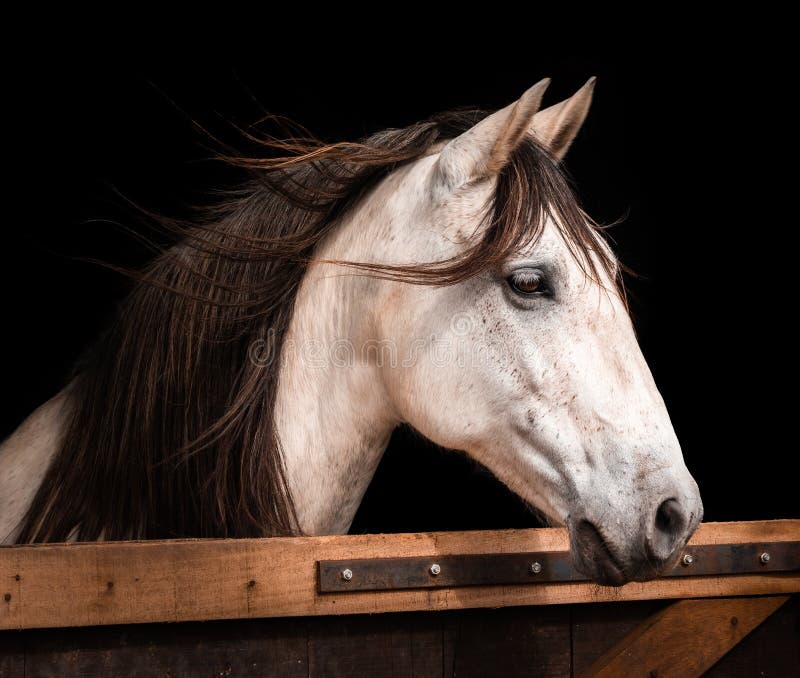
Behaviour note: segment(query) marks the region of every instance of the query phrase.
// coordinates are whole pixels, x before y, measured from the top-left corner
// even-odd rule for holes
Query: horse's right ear
[[[495,175],[501,170],[527,132],[533,118],[540,106],[542,97],[551,80],[543,79],[525,92],[519,100],[489,116],[447,144],[440,153],[435,170],[435,181],[437,188],[450,191]]]
[[[577,135],[587,116],[592,99],[596,78],[592,77],[571,97],[555,105],[538,112],[533,118],[529,131],[538,141],[544,145],[557,160],[562,160],[572,142]]]

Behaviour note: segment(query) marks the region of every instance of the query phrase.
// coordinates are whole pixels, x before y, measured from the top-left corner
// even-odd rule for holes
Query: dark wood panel
[[[642,601],[638,602],[624,602],[612,604],[593,604],[572,606],[572,655],[574,676],[583,675],[596,659],[612,648],[640,623],[659,610],[670,604],[671,601]]]
[[[526,676],[561,677],[570,675],[570,611],[568,607],[510,608],[479,611],[465,611],[449,620],[450,629],[446,636],[446,656],[445,675],[461,678],[496,676],[511,678]]]
[[[789,676],[800,676],[800,597],[794,596],[729,652],[705,674],[705,678],[739,678],[743,676],[752,676],[782,678]]]
[[[540,607],[456,612],[387,614],[305,619],[263,620],[37,630],[1,633],[4,651],[2,661],[7,675],[20,675],[23,661],[26,676],[116,675],[156,676],[233,675],[274,676],[432,678],[459,676],[568,676],[570,670],[569,607]]]
[[[278,678],[323,677],[421,678],[547,676],[580,675],[597,659],[668,602],[649,601],[607,604],[505,608],[496,609],[263,620],[251,620],[0,632],[0,676],[95,676],[274,676]],[[794,598],[712,668],[708,675],[714,678],[754,675],[777,676],[800,675],[798,644],[800,636],[800,600]]]
[[[98,675],[173,678],[188,676],[273,676],[277,678],[305,678],[308,674],[306,625],[304,620],[212,622],[205,623],[47,630],[26,633],[25,677],[94,676]]]
[[[334,618],[309,619],[308,655],[309,659],[309,676],[316,678],[331,678],[365,676],[377,678],[430,678],[442,676],[442,626],[444,615],[431,613],[419,615],[398,614]]]
[[[15,678],[18,676],[24,676],[25,654],[24,650],[25,636],[24,632],[10,632],[0,632],[0,678]]]

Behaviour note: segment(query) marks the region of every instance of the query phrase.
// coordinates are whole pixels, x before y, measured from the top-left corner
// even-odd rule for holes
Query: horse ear
[[[489,116],[447,144],[441,152],[437,162],[436,179],[438,185],[448,190],[454,190],[466,184],[492,176],[500,171],[528,130],[550,80],[543,79],[525,92],[519,100]]]
[[[596,78],[592,77],[571,97],[555,105],[536,113],[529,128],[528,132],[547,148],[558,160],[562,159],[579,131],[587,115],[591,104]]]

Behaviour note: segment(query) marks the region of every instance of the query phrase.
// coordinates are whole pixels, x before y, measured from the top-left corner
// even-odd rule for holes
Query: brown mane
[[[280,361],[265,365],[247,359],[253,339],[269,337],[271,355],[279,355],[301,281],[318,242],[367,191],[396,167],[424,156],[440,141],[455,137],[485,115],[472,111],[445,114],[407,128],[381,132],[358,143],[325,145],[313,139],[259,139],[270,158],[228,158],[253,173],[253,178],[191,226],[164,222],[180,238],[178,244],[162,252],[141,275],[114,322],[79,369],[69,388],[72,407],[64,438],[23,522],[19,542],[107,539],[289,535],[298,531],[273,416]],[[600,242],[597,229],[581,210],[554,159],[529,139],[518,148],[500,175],[483,238],[455,259],[424,265],[388,266],[343,262],[374,275],[433,285],[451,285],[497,265],[509,252],[538,238],[548,213],[553,215],[570,248],[590,276],[599,277],[598,266],[614,280],[615,263]]]

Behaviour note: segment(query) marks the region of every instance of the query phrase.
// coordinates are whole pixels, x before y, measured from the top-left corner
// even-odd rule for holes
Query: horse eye
[[[543,275],[540,271],[532,270],[520,270],[513,273],[506,280],[514,292],[523,296],[535,296],[549,294]]]

